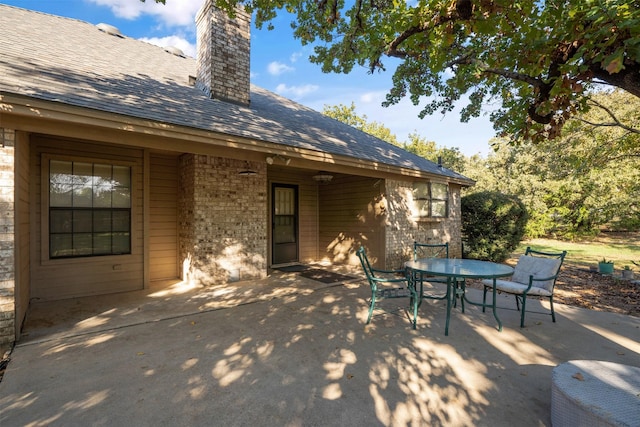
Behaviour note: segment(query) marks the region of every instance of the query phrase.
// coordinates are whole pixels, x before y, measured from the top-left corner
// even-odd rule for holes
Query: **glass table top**
[[[432,275],[465,278],[491,278],[509,276],[513,274],[513,268],[508,265],[485,261],[466,259],[440,258],[427,258],[414,261],[409,261],[405,263],[405,267]]]

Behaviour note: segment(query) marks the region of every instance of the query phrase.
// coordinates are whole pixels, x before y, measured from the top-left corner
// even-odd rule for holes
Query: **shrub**
[[[464,238],[464,257],[499,262],[505,261],[517,247],[524,235],[528,217],[525,205],[516,197],[496,192],[485,191],[464,196],[461,201],[462,221],[462,230]]]

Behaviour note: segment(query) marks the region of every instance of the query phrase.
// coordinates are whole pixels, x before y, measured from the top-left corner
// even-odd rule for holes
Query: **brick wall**
[[[444,219],[416,221],[411,212],[412,196],[412,182],[387,180],[386,185],[388,218],[386,225],[386,268],[401,268],[404,261],[411,259],[413,242],[418,241],[424,243],[440,243],[449,242],[449,257],[461,257],[462,250],[461,245],[461,206],[460,202],[461,190],[459,186],[449,185],[449,217]]]
[[[14,175],[15,132],[12,130],[0,128],[0,345],[12,343],[15,337],[15,281],[16,277],[15,266],[15,209],[14,196],[15,192]]]
[[[183,280],[205,284],[220,283],[266,277],[267,269],[267,194],[266,163],[249,163],[237,160],[201,155],[184,154],[180,159],[179,222],[179,252],[182,262]],[[238,175],[247,166],[258,173],[252,176]]]
[[[250,16],[241,5],[236,8],[236,15],[235,19],[230,19],[225,12],[215,7],[213,0],[206,0],[196,18],[197,40],[197,86],[213,98],[249,106],[250,98]]]

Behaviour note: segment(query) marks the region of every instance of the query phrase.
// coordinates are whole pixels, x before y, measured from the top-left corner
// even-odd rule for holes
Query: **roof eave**
[[[262,155],[281,154],[296,160],[297,165],[311,169],[317,168],[337,172],[346,168],[358,170],[361,175],[390,178],[398,176],[421,179],[439,179],[464,186],[473,186],[475,181],[436,174],[414,169],[386,164],[385,163],[274,143],[217,132],[91,109],[12,93],[0,90],[0,114],[5,115],[3,123],[13,123],[18,130],[34,132],[45,132],[50,128],[44,125],[41,129],[34,125],[33,119],[50,122],[74,124],[58,128],[57,136],[81,138],[83,128],[94,127],[113,132],[92,133],[92,137],[102,138],[104,142],[123,142],[117,135],[127,134],[135,137],[135,143],[145,148],[157,148],[164,143],[167,150],[172,147],[176,151],[188,151],[201,154],[209,154],[212,149],[221,150],[239,150],[244,153],[253,151],[260,159]],[[175,141],[182,141],[190,145],[180,145],[181,150],[176,150]],[[247,160],[247,156],[243,155],[238,157]]]

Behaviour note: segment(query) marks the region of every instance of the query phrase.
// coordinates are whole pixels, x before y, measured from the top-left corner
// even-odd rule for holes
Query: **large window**
[[[49,258],[59,258],[80,257],[123,254],[131,254],[131,167],[101,163],[58,160],[50,159],[49,164]]]
[[[413,196],[415,216],[419,218],[444,218],[448,217],[448,185],[443,183],[431,182],[421,182],[413,184]]]

